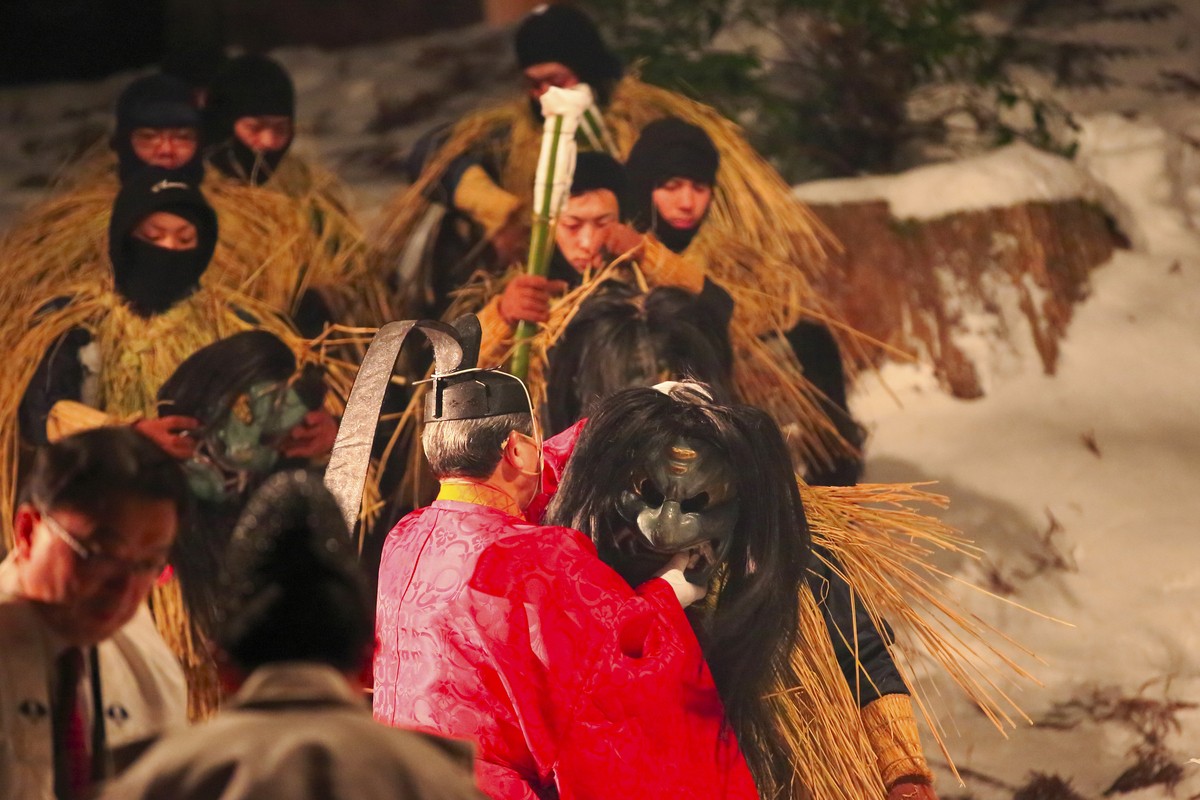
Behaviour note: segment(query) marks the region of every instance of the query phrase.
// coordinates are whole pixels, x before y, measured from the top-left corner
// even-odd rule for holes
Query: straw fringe
[[[150,605],[159,633],[178,660],[185,675],[188,688],[188,716],[193,723],[214,716],[220,706],[222,695],[218,671],[211,649],[203,636],[192,623],[184,603],[180,583],[176,577],[172,577],[165,583],[156,585],[151,592]]]
[[[1018,657],[1037,658],[1031,651],[994,626],[972,614],[964,617],[945,585],[952,577],[935,566],[935,555],[949,553],[977,560],[983,553],[957,531],[913,508],[919,504],[945,508],[948,499],[926,491],[918,484],[864,485],[853,487],[811,487],[801,484],[801,492],[814,541],[825,547],[840,563],[832,567],[849,583],[873,623],[882,629],[884,619],[897,635],[890,649],[918,708],[928,724],[938,748],[953,768],[942,725],[910,667],[913,654],[928,655],[962,690],[1000,731],[1030,720],[1009,693],[1021,683],[1040,685],[1034,676],[1018,663]],[[991,596],[986,590],[957,578],[954,582]]]

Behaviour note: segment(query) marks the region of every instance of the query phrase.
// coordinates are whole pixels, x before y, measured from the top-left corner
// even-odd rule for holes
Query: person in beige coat
[[[35,457],[14,522],[14,547],[0,565],[0,797],[24,800],[56,800],[87,797],[95,783],[118,769],[128,754],[168,728],[186,724],[186,688],[182,671],[152,622],[145,600],[165,564],[178,527],[187,489],[179,466],[148,439],[129,429],[109,427],[84,432],[43,447]]]
[[[103,794],[103,798],[194,800],[305,800],[384,800],[482,800],[472,777],[472,748],[466,743],[380,725],[372,719],[360,676],[369,672],[374,640],[370,594],[348,549],[350,539],[332,496],[312,473],[294,472],[274,475],[250,500],[235,531],[225,562],[225,604],[215,636],[231,680],[246,679],[226,707],[213,720],[163,739]]]

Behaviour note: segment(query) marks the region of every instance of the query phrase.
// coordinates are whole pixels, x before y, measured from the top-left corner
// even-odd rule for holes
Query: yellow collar
[[[512,497],[494,487],[485,484],[465,482],[443,482],[438,495],[435,499],[469,503],[495,509],[514,517],[522,517],[522,511]]]

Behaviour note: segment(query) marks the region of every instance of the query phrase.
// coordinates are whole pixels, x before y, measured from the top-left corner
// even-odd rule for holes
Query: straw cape
[[[833,570],[847,581],[855,599],[880,631],[885,619],[895,634],[887,646],[911,694],[913,707],[926,722],[936,747],[954,770],[945,732],[947,720],[938,715],[939,696],[927,673],[919,679],[915,665],[936,667],[958,685],[1000,732],[1028,719],[1004,688],[1038,682],[1019,662],[1033,660],[1033,654],[976,615],[963,613],[945,585],[952,577],[933,565],[940,556],[978,559],[983,554],[958,532],[916,509],[922,505],[947,506],[946,498],[909,484],[812,487],[799,484],[813,543],[822,546],[837,560]],[[929,774],[925,758],[913,747],[917,734],[910,721],[886,708],[894,696],[886,696],[860,710],[856,694],[862,687],[849,687],[834,658],[830,635],[811,592],[804,592],[801,611],[801,639],[792,659],[803,682],[800,686],[779,686],[772,697],[797,776],[788,797],[851,800],[886,797],[884,783],[906,775]],[[985,590],[966,583],[969,588],[993,596]]]
[[[208,287],[219,286],[244,294],[283,314],[292,315],[306,289],[317,289],[339,320],[377,324],[388,319],[388,304],[381,284],[370,276],[362,234],[342,200],[342,187],[330,173],[289,155],[267,187],[246,186],[212,173],[200,187],[219,217],[219,241],[202,283]],[[25,211],[0,242],[0,256],[9,285],[34,298],[60,287],[99,277],[107,273],[108,223],[119,188],[112,153],[96,148],[61,181],[57,193]]]
[[[229,283],[291,314],[297,310],[299,300],[307,289],[317,290],[338,321],[346,324],[379,325],[391,319],[391,307],[384,284],[371,270],[362,231],[349,210],[345,188],[333,173],[290,152],[264,186],[256,186],[209,169],[202,187],[205,195],[217,212],[221,227],[221,243],[246,250],[244,260],[255,267],[241,276],[241,283]]]
[[[712,139],[720,155],[716,193],[702,232],[687,254],[706,264],[710,276],[730,291],[749,324],[788,330],[806,309],[819,308],[810,286],[811,279],[821,273],[827,248],[837,246],[824,227],[792,194],[775,170],[748,144],[739,127],[710,107],[628,76],[619,82],[603,118],[623,160],[647,123],[671,115],[703,128]],[[530,113],[527,97],[469,115],[456,125],[445,144],[432,156],[418,180],[393,200],[380,216],[384,223],[374,236],[383,255],[398,254],[425,214],[432,190],[454,160],[470,152],[499,167],[499,186],[522,201],[524,218],[531,218],[534,178],[543,130]],[[741,243],[736,255],[731,241]]]

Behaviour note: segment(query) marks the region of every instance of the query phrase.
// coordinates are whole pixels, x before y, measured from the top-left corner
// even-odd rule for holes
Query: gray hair
[[[533,435],[532,416],[527,413],[513,413],[490,417],[460,420],[444,420],[427,422],[422,433],[422,445],[432,471],[436,477],[454,476],[485,478],[490,477],[500,463],[503,447],[510,433],[514,430],[525,435]]]

